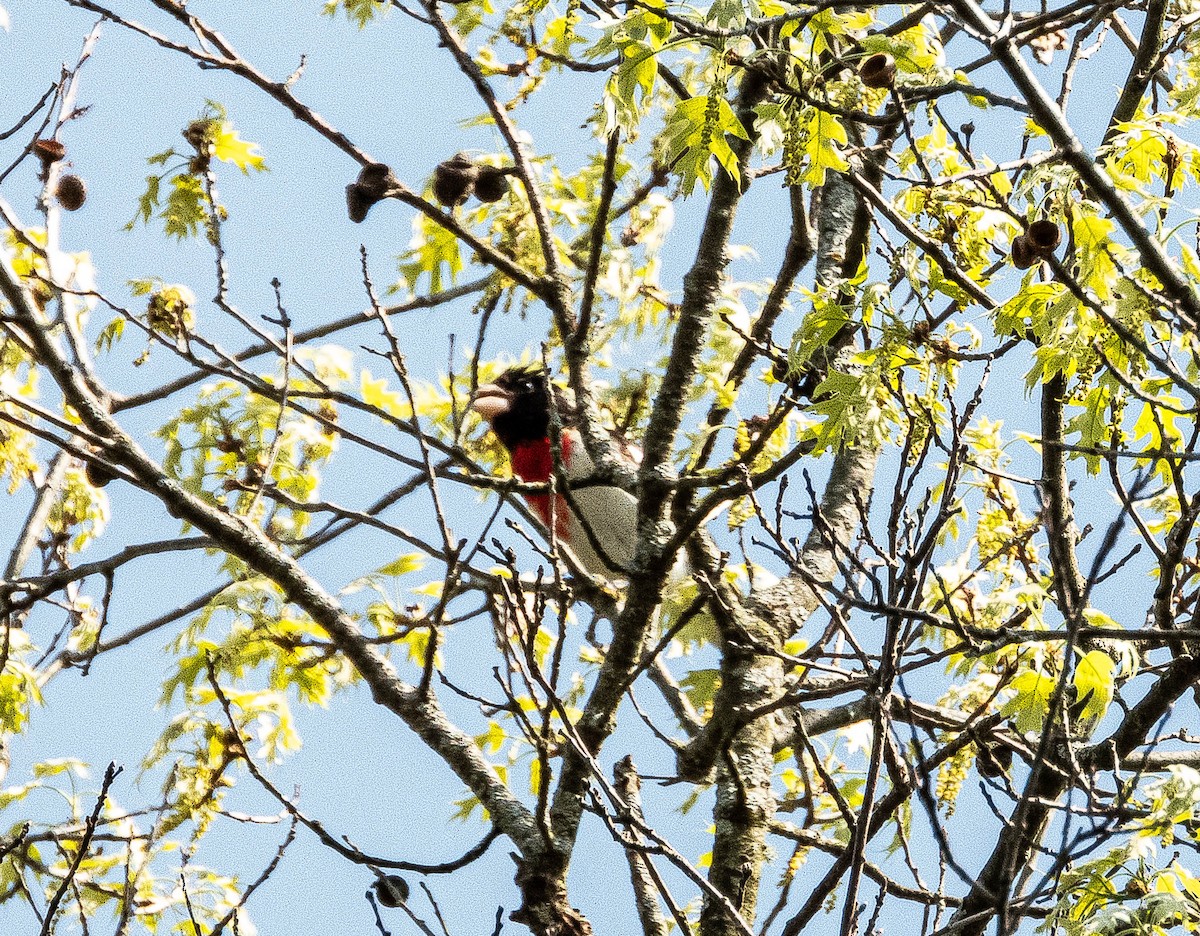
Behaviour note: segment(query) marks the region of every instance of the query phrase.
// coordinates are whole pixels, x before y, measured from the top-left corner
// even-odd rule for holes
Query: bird
[[[560,446],[563,473],[570,489],[567,496],[557,493],[552,504],[549,492],[522,495],[549,532],[553,523],[557,543],[569,550],[588,574],[611,581],[627,578],[637,538],[637,499],[621,487],[601,483],[576,485],[595,475],[595,468],[577,428],[578,413],[548,381],[539,365],[510,367],[493,382],[478,387],[472,406],[489,424],[492,432],[508,452],[513,474],[525,482],[548,483],[554,469],[554,453],[550,435],[552,398],[562,426]],[[640,460],[640,450],[616,437],[618,456],[635,466]]]

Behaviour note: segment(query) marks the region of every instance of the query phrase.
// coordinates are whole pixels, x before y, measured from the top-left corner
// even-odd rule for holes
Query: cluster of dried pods
[[[65,174],[58,179],[54,193],[56,199],[62,208],[69,211],[75,211],[82,207],[86,200],[87,194],[86,184],[80,176],[73,174]],[[57,140],[49,138],[35,140],[32,150],[42,163],[42,179],[48,178],[50,167],[65,158],[66,152],[64,144]]]
[[[514,172],[516,168],[474,164],[465,154],[460,153],[436,166],[434,171],[432,185],[434,197],[443,205],[454,207],[464,202],[472,195],[482,202],[497,202],[509,192],[510,186],[507,176]],[[345,188],[349,218],[356,223],[362,222],[373,205],[386,198],[395,196],[403,188],[388,166],[382,163],[370,163],[363,167],[356,181]]]
[[[436,166],[433,176],[433,194],[441,204],[453,207],[466,201],[472,194],[481,202],[496,202],[509,192],[510,186],[507,176],[515,170],[511,167],[506,168],[487,165],[477,165],[465,154],[459,153]]]

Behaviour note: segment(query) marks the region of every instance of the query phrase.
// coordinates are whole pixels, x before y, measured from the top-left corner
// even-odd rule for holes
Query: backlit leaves
[[[1101,650],[1093,650],[1083,655],[1077,662],[1072,682],[1076,697],[1076,707],[1075,718],[1081,723],[1089,726],[1094,725],[1104,716],[1113,697],[1116,665],[1114,660]]]
[[[374,18],[386,12],[388,7],[384,0],[327,0],[322,10],[323,15],[334,16],[340,8],[347,17],[361,29],[368,25]]]
[[[265,171],[267,167],[256,143],[243,140],[219,103],[210,101],[199,118],[185,127],[184,134],[192,149],[173,147],[149,157],[148,162],[154,166],[166,166],[165,171],[147,176],[145,192],[140,196],[135,216],[126,226],[127,231],[138,224],[148,224],[156,215],[162,219],[167,235],[180,239],[197,236],[203,228],[211,240],[216,235],[210,226],[225,219],[227,212],[224,206],[212,203],[205,182],[212,158],[237,166],[244,174]],[[164,185],[167,189],[165,204],[163,198]]]
[[[459,239],[451,232],[422,214],[417,214],[412,223],[413,231],[408,250],[400,257],[399,272],[409,292],[415,292],[423,281],[427,282],[428,289],[435,293],[449,287],[464,268]]]
[[[666,160],[679,176],[683,193],[690,194],[698,181],[706,190],[711,186],[713,159],[736,180],[740,178],[737,158],[728,141],[730,135],[744,140],[750,138],[722,93],[708,96],[699,96],[678,102],[668,119],[664,134],[666,141]]]
[[[1045,723],[1050,710],[1050,702],[1056,683],[1052,677],[1035,670],[1027,670],[1013,679],[1011,685],[1016,694],[1004,707],[1003,714],[1013,719],[1015,727],[1022,732],[1033,732],[1040,731]]]

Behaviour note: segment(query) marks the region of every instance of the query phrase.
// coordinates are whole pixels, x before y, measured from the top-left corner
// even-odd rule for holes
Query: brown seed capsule
[[[885,52],[880,52],[869,57],[860,65],[859,74],[860,79],[866,87],[878,89],[892,87],[896,76],[896,65],[893,56]]]
[[[390,167],[383,163],[370,163],[362,168],[356,182],[362,192],[366,197],[378,201],[386,197],[400,186]]]
[[[474,195],[482,202],[496,202],[505,196],[510,190],[510,184],[507,178],[507,172],[503,169],[491,166],[480,166],[474,188]]]
[[[98,488],[102,488],[106,486],[118,476],[107,467],[97,462],[88,461],[85,467],[85,475],[88,482],[92,487]]]
[[[1030,224],[1025,236],[1032,251],[1039,257],[1050,257],[1059,245],[1061,237],[1059,228],[1054,222],[1047,220],[1039,220]]]
[[[40,281],[36,281],[29,286],[29,290],[36,305],[40,311],[44,311],[49,304],[54,294],[50,286]]]
[[[87,194],[86,184],[82,178],[76,175],[64,175],[59,180],[55,194],[60,206],[69,211],[75,211],[82,207],[86,200]]]
[[[453,207],[465,201],[473,190],[479,170],[465,155],[460,153],[438,165],[433,174],[433,192],[435,197],[441,204]]]
[[[33,151],[46,167],[65,158],[65,146],[59,141],[52,139],[38,139],[33,145]]]
[[[347,206],[349,217],[356,223],[363,221],[372,206],[390,195],[399,187],[399,183],[389,167],[382,163],[372,163],[363,167],[355,183],[346,187]]]
[[[397,875],[386,875],[378,878],[373,885],[378,903],[386,908],[397,908],[406,902],[409,896],[409,886],[403,878]]]
[[[1028,269],[1036,262],[1037,256],[1030,245],[1026,235],[1020,235],[1013,239],[1011,246],[1011,257],[1014,264],[1018,269]]]
[[[986,778],[994,778],[1005,774],[1010,769],[1012,761],[1012,750],[1002,745],[997,744],[980,746],[976,763],[980,775]]]
[[[355,223],[361,223],[366,217],[374,202],[366,197],[356,183],[351,183],[345,187],[348,216]]]

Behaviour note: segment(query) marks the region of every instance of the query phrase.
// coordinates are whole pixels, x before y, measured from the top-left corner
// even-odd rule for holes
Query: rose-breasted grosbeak
[[[547,483],[554,469],[554,455],[550,437],[551,393],[555,392],[554,405],[563,427],[561,435],[561,460],[568,487],[567,495],[557,494],[552,505],[549,493],[523,495],[549,530],[553,521],[558,544],[568,547],[588,573],[610,579],[620,576],[630,566],[636,541],[637,502],[632,494],[616,486],[597,484],[574,485],[591,477],[596,469],[575,426],[577,412],[549,386],[539,367],[514,367],[502,374],[494,383],[479,387],[472,407],[488,421],[493,432],[509,453],[513,474],[529,483]],[[621,446],[624,455],[637,462],[639,453],[627,446]]]

